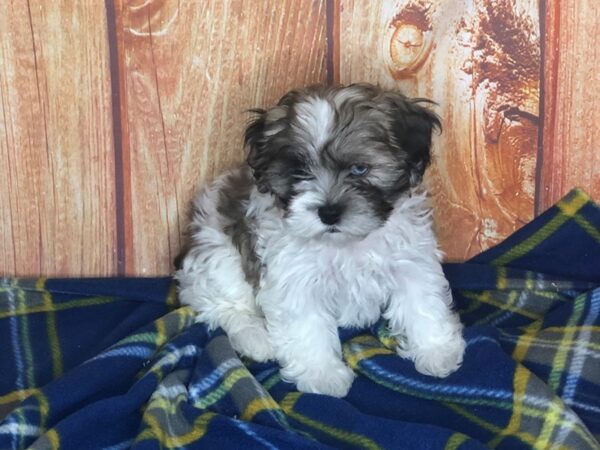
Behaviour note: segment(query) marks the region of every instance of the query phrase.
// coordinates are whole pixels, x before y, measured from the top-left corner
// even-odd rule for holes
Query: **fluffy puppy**
[[[295,382],[300,391],[345,397],[355,376],[342,359],[338,327],[363,327],[373,324],[383,315],[398,343],[397,354],[414,361],[417,371],[442,378],[460,367],[465,347],[460,320],[452,310],[452,296],[442,270],[426,194],[419,186],[429,160],[432,131],[441,126],[438,117],[424,106],[425,100],[413,99],[366,84],[332,87],[314,86],[288,93],[275,106],[267,110],[256,109],[244,136],[249,152],[246,165],[222,174],[195,198],[192,209],[189,246],[176,274],[181,302],[195,308],[199,320],[212,328],[223,327],[236,351],[258,361],[277,359],[284,379]]]

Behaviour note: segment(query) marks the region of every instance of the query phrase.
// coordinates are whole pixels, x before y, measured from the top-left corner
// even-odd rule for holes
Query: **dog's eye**
[[[292,177],[296,179],[302,180],[306,180],[311,178],[311,176],[306,170],[302,169],[294,169],[292,172]]]
[[[369,167],[365,165],[355,164],[351,166],[350,170],[352,175],[358,177],[363,176],[367,174],[369,170]]]

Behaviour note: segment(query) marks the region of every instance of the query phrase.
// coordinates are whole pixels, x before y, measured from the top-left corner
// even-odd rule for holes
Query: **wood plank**
[[[546,1],[544,42],[545,48],[544,75],[543,144],[538,210],[542,211],[551,206],[574,187],[580,187],[587,191],[596,201],[600,201],[600,129],[598,125],[600,118],[600,79],[598,72],[600,61],[600,38],[597,31],[600,27],[600,4],[585,0],[576,0],[568,2],[558,2]]]
[[[189,201],[199,185],[227,167],[243,159],[242,132],[248,116],[243,112],[249,108],[269,105],[291,88],[325,80],[325,1],[282,2],[275,0],[257,2],[225,1],[148,2],[123,0],[117,3],[117,14],[122,20],[124,96],[128,134],[123,145],[124,167],[130,167],[130,178],[124,189],[130,189],[130,208],[126,217],[126,274],[152,275],[170,273],[172,262],[179,250]]]
[[[427,178],[434,198],[436,223],[442,247],[450,260],[463,260],[497,243],[532,218],[535,186],[535,169],[537,157],[540,52],[538,0],[452,0],[444,1],[398,0],[393,1],[341,0],[340,15],[340,82],[345,83],[363,81],[375,82],[391,89],[399,89],[411,96],[428,97],[439,103],[437,110],[444,122],[444,131],[434,142],[434,161]]]
[[[0,17],[0,179],[4,181],[0,194],[0,274],[27,276],[88,275],[107,275],[115,272],[115,202],[112,143],[111,100],[106,32],[105,10],[102,2],[86,2],[29,0],[7,2]]]

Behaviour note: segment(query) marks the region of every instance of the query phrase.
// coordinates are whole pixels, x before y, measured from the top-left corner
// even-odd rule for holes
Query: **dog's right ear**
[[[246,129],[244,137],[244,143],[248,148],[247,162],[251,169],[255,178],[259,192],[264,193],[269,190],[268,184],[266,183],[264,175],[268,167],[267,148],[268,145],[265,133],[267,111],[262,109],[252,109],[248,111],[253,113],[254,117],[250,121]]]
[[[286,128],[288,107],[283,105],[279,105],[268,110],[260,109],[252,109],[248,111],[255,115],[250,121],[245,131],[244,142],[248,149],[247,162],[253,172],[259,192],[264,193],[269,192],[271,188],[268,181],[267,173],[271,165],[278,150],[284,144],[278,137],[282,131]]]

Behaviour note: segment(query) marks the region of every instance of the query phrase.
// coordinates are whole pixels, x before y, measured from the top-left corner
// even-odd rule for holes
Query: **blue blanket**
[[[384,322],[365,330],[341,330],[345,360],[359,375],[346,399],[298,393],[291,384],[281,381],[276,364],[259,364],[238,358],[222,331],[211,332],[195,322],[192,310],[178,305],[172,279],[0,279],[0,448],[133,448],[285,449],[300,448],[435,449],[532,448],[599,449],[600,431],[600,211],[582,191],[573,191],[562,201],[496,247],[463,264],[449,264],[445,266],[465,328],[467,349],[462,369],[443,380],[417,374],[412,363],[397,357]]]

